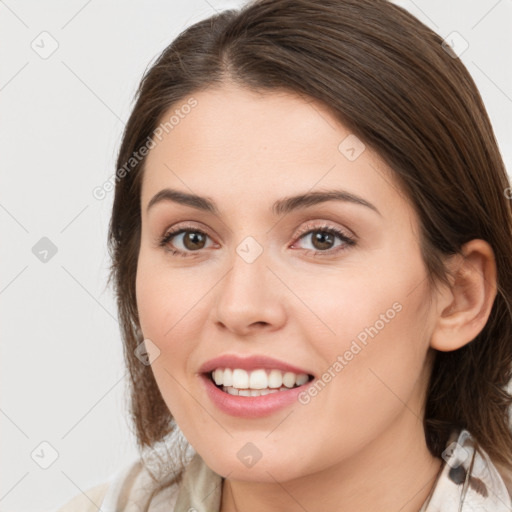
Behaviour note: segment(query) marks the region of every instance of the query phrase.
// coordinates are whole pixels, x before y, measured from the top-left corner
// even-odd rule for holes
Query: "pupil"
[[[189,232],[185,238],[184,241],[185,245],[190,249],[195,249],[199,248],[195,244],[197,244],[199,240],[200,247],[201,249],[204,244],[204,238],[200,233],[194,232]],[[201,238],[203,243],[201,246]],[[189,245],[189,241],[191,245],[190,247]]]
[[[331,244],[332,244],[333,235],[329,233],[323,232],[317,232],[313,239],[314,241],[314,245],[316,245],[316,241],[320,243],[320,249],[329,249]],[[328,240],[327,242],[324,240]]]

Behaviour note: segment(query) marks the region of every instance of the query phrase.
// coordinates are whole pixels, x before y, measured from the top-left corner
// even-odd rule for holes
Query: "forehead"
[[[215,196],[222,202],[229,203],[243,196],[246,204],[265,200],[272,201],[283,196],[324,188],[343,188],[356,194],[365,196],[373,203],[384,204],[394,200],[400,195],[389,170],[381,159],[344,126],[325,105],[311,98],[286,91],[258,92],[228,84],[195,93],[172,106],[163,116],[161,122],[173,120],[162,132],[146,158],[141,200],[143,208],[161,188],[172,187],[200,195]],[[189,104],[194,104],[194,108],[184,108]]]
[[[231,85],[223,85],[193,94],[196,105],[178,119],[171,113],[182,110],[190,98],[185,98],[171,107],[163,117],[164,122],[174,116],[173,127],[162,134],[163,141],[150,154],[148,166],[155,159],[164,157],[171,152],[175,154],[179,151],[181,159],[203,158],[206,154],[209,158],[222,157],[226,165],[231,161],[249,164],[250,158],[257,154],[262,158],[266,157],[281,160],[295,160],[307,157],[317,157],[320,152],[332,152],[337,150],[337,142],[341,134],[337,133],[342,127],[324,107],[308,97],[302,97],[292,92],[284,91],[259,92]]]

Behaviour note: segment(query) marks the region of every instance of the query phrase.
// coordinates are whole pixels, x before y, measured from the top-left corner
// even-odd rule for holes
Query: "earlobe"
[[[483,329],[489,317],[497,293],[497,274],[494,253],[491,247],[486,241],[479,239],[474,239],[462,246],[462,254],[452,256],[448,265],[454,274],[450,281],[450,287],[445,287],[437,293],[437,309],[434,328],[429,346],[440,351],[451,351],[456,350],[472,341]]]

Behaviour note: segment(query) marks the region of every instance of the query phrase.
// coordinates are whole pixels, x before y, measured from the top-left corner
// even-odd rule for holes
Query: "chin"
[[[298,460],[289,460],[290,454],[293,458],[293,450],[283,447],[282,454],[269,444],[265,446],[260,442],[261,449],[259,451],[256,443],[249,442],[231,442],[229,448],[218,445],[220,453],[207,448],[198,452],[209,467],[218,474],[231,480],[272,483],[291,480],[303,476],[308,470],[302,467],[304,460],[303,456]],[[242,448],[233,449],[235,445]]]

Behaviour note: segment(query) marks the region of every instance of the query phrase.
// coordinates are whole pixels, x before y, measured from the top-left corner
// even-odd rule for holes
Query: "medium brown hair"
[[[433,455],[440,458],[452,428],[466,428],[497,463],[512,467],[512,436],[508,416],[512,399],[506,388],[512,374],[512,275],[511,269],[512,241],[511,206],[504,193],[510,185],[489,119],[476,85],[460,59],[443,44],[443,39],[405,10],[384,0],[259,0],[246,5],[240,10],[223,11],[184,30],[163,52],[145,74],[138,89],[136,102],[126,126],[116,167],[120,170],[152,136],[166,111],[201,90],[229,81],[258,91],[289,90],[317,100],[329,107],[333,115],[385,161],[416,211],[421,225],[420,243],[430,285],[448,282],[443,257],[459,253],[461,245],[477,237],[490,243],[496,257],[498,290],[487,324],[475,339],[455,352],[435,352],[425,406],[424,423],[427,446]],[[142,365],[133,352],[142,339],[137,336],[138,318],[135,287],[141,228],[140,195],[145,158],[140,159],[117,180],[108,241],[112,262],[110,279],[114,279],[125,357],[130,376],[131,415],[140,448],[151,447],[173,429],[172,417],[161,396],[150,366]]]

